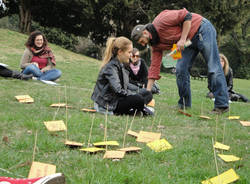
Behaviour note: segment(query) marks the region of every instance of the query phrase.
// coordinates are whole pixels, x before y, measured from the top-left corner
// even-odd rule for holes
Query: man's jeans
[[[190,71],[193,61],[199,52],[203,55],[208,67],[208,78],[210,79],[211,83],[212,92],[215,98],[214,107],[217,108],[224,107],[228,107],[228,98],[227,87],[225,77],[220,62],[219,54],[216,39],[216,31],[213,26],[207,19],[203,18],[199,29],[195,35],[192,39],[192,45],[186,48],[182,52],[182,58],[178,60],[176,67],[176,77],[179,94],[180,100],[179,98],[178,105],[181,107],[185,106],[187,107],[191,107],[191,101],[190,78]]]
[[[32,64],[29,65],[24,69],[22,73],[25,74],[33,74],[34,77],[37,77],[38,81],[39,80],[53,81],[57,79],[61,76],[61,71],[57,69],[52,69],[45,72],[41,72],[41,70],[36,66]]]

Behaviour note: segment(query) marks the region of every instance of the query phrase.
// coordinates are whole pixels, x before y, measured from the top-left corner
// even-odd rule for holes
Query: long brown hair
[[[116,37],[118,38],[112,37],[108,38],[107,42],[106,43],[106,48],[104,52],[101,68],[105,66],[111,59],[111,58],[116,57],[119,49],[123,51],[126,51],[132,43],[128,38],[122,36],[120,37]]]
[[[26,43],[25,42],[25,46],[28,48],[31,48],[35,46],[35,38],[40,35],[42,35],[43,39],[43,46],[41,46],[45,48],[46,46],[47,48],[48,42],[46,38],[43,33],[37,30],[33,32],[32,32],[29,37]]]
[[[228,73],[229,71],[229,64],[228,60],[225,55],[221,53],[220,55],[219,53],[220,58],[224,61],[224,65],[223,69],[225,77]]]

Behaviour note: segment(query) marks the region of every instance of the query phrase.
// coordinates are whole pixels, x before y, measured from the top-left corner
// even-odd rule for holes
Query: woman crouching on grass
[[[48,44],[47,40],[43,34],[39,31],[35,31],[30,34],[30,35],[26,43],[25,44],[26,48],[22,57],[20,66],[23,71],[23,74],[33,74],[33,76],[37,78],[37,80],[53,81],[57,79],[61,76],[61,71],[57,69],[54,68],[56,64],[55,58],[51,50],[48,46]]]
[[[129,82],[129,75],[127,70],[125,69],[124,64],[128,64],[132,53],[133,46],[131,41],[125,37],[116,37],[118,38],[110,37],[107,41],[100,72],[99,73],[94,90],[91,98],[94,102],[94,108],[99,112],[103,113],[107,112],[110,114],[115,114],[119,115],[126,114],[132,114],[136,111],[139,112],[143,112],[144,115],[153,115],[153,112],[144,105],[147,104],[152,100],[152,93],[145,90],[140,92],[136,94],[129,90],[130,83]]]

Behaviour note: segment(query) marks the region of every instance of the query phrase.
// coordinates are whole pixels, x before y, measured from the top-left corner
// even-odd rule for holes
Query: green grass
[[[229,114],[218,116],[218,124],[216,132],[216,116],[209,114],[213,107],[213,102],[205,98],[207,91],[207,81],[191,80],[193,108],[187,111],[194,116],[190,118],[177,113],[175,106],[178,98],[175,76],[163,73],[160,82],[161,94],[154,96],[156,103],[156,116],[144,118],[135,117],[132,129],[137,132],[141,130],[150,131],[153,119],[155,123],[151,131],[162,133],[162,138],[166,138],[169,143],[173,145],[173,149],[158,153],[153,152],[145,144],[137,143],[133,137],[126,136],[126,146],[139,146],[143,150],[138,154],[128,154],[121,161],[115,162],[103,159],[103,152],[92,155],[64,147],[65,132],[59,132],[51,135],[44,126],[43,121],[58,120],[65,120],[65,109],[60,109],[56,115],[57,110],[48,106],[53,103],[65,102],[65,84],[68,103],[75,108],[68,110],[68,136],[70,140],[87,143],[89,136],[89,132],[93,115],[81,112],[81,108],[94,106],[90,98],[99,69],[100,62],[90,58],[70,52],[50,43],[57,60],[57,68],[62,70],[63,74],[59,82],[60,86],[51,86],[35,81],[28,81],[0,78],[0,167],[11,172],[10,174],[0,170],[0,175],[14,177],[19,175],[27,177],[31,165],[20,165],[32,160],[35,132],[38,131],[37,147],[35,157],[36,161],[55,164],[58,172],[64,173],[69,184],[98,183],[102,184],[107,183],[118,184],[122,183],[137,184],[166,184],[197,183],[217,175],[212,146],[212,139],[223,142],[231,147],[229,151],[223,151],[227,154],[231,154],[241,157],[242,161],[231,163],[225,163],[217,157],[218,169],[220,173],[233,168],[240,177],[236,184],[245,184],[250,183],[249,174],[250,163],[249,159],[250,154],[249,127],[243,127],[238,121],[225,119]],[[19,63],[24,50],[24,44],[28,36],[0,28],[0,62],[8,64],[11,69],[19,70]],[[108,116],[107,140],[117,140],[122,146],[127,117],[123,116]],[[92,133],[91,142],[102,141],[104,136],[105,115],[96,114]],[[243,120],[250,120],[249,104],[243,103],[232,103],[230,107],[230,115],[238,115]],[[249,80],[234,79],[234,89],[250,98]],[[28,94],[36,100],[34,104],[21,104],[16,101],[14,95]],[[213,120],[202,120],[198,118],[202,110],[202,114],[211,116]],[[8,136],[8,143],[2,141],[3,136]],[[166,128],[160,129],[156,128],[159,123]],[[128,117],[131,123],[132,117]]]

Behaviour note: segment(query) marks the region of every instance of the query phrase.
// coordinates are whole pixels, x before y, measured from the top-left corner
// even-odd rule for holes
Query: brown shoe
[[[222,114],[229,111],[229,108],[227,107],[223,107],[219,108],[214,108],[212,111],[213,114]]]

